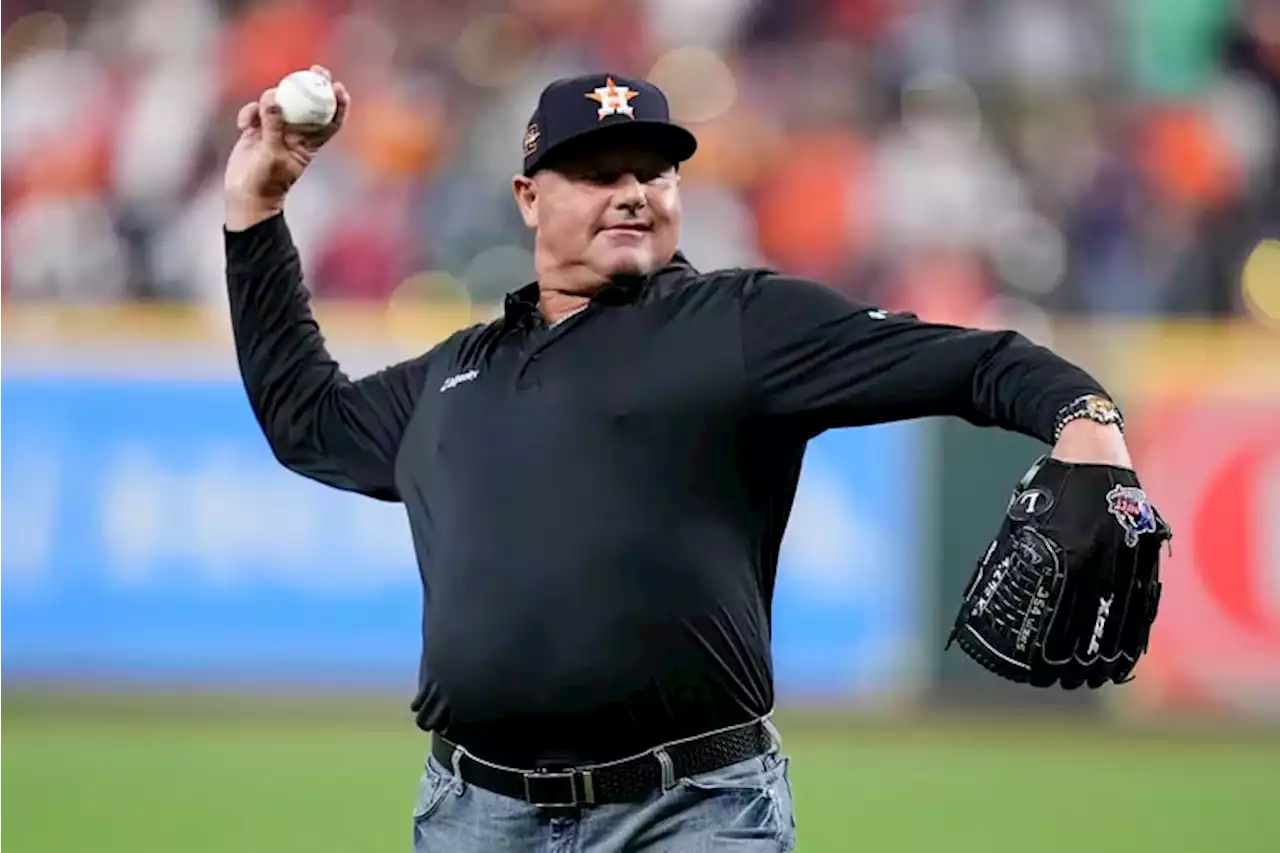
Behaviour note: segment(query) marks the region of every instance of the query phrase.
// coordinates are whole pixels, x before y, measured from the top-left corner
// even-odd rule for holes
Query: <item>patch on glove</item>
[[[1142,489],[1126,486],[1117,485],[1106,494],[1108,509],[1125,531],[1125,544],[1135,548],[1142,533],[1155,533],[1158,529],[1155,510]]]
[[[1065,689],[1126,681],[1146,648],[1158,608],[1160,547],[1173,535],[1129,469],[1100,465],[1083,465],[1042,458],[1031,467],[1011,496],[1001,528],[977,566],[948,639],[985,668],[1005,678],[1045,688],[1059,683]]]

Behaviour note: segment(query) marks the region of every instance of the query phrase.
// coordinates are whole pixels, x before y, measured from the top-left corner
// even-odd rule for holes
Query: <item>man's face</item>
[[[637,145],[614,145],[607,148],[598,145],[578,148],[558,157],[550,168],[538,172],[532,179],[517,177],[513,187],[526,224],[536,229],[538,248],[556,268],[578,268],[593,275],[582,277],[602,281],[617,275],[644,275],[666,264],[675,252],[681,221],[677,171],[662,155]]]

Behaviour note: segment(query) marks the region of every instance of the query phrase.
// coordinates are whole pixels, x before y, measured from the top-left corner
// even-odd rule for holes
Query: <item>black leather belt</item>
[[[437,734],[433,736],[432,755],[443,766],[460,775],[464,782],[540,807],[561,808],[641,801],[664,786],[664,768],[669,786],[678,778],[710,772],[766,753],[774,746],[769,730],[762,721],[664,746],[630,758],[586,767],[527,771],[500,767],[473,757],[465,749],[454,765],[458,745]]]

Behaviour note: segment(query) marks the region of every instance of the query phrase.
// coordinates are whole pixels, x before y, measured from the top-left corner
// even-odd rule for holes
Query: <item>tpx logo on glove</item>
[[[1125,531],[1125,543],[1130,547],[1136,547],[1140,534],[1157,532],[1157,524],[1154,508],[1142,489],[1117,485],[1108,492],[1106,496],[1109,512],[1114,516]]]
[[[1093,632],[1087,648],[1087,654],[1096,654],[1100,648],[1100,642],[1105,629],[1105,625],[1114,599],[1114,595],[1100,599]]]

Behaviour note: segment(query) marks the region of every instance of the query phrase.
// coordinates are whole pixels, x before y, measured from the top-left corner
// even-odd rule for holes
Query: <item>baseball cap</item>
[[[615,134],[621,138],[634,139],[668,157],[672,163],[680,163],[690,158],[696,150],[696,140],[691,132],[671,121],[668,102],[662,90],[646,81],[607,73],[599,73],[555,80],[543,90],[525,133],[523,143],[525,176],[533,175],[552,152],[571,142],[589,136]]]

